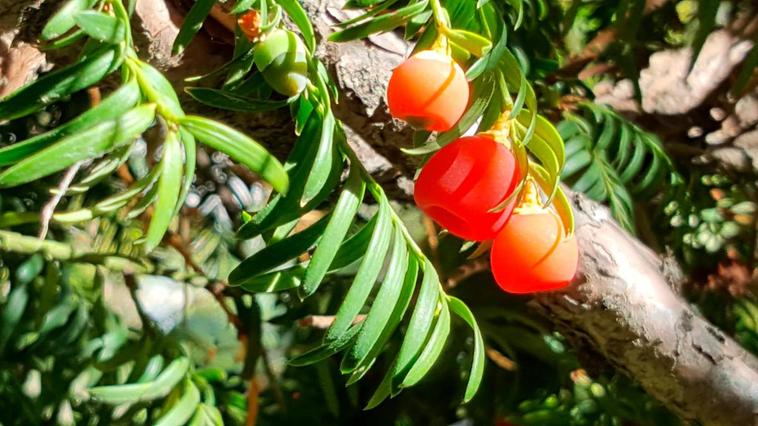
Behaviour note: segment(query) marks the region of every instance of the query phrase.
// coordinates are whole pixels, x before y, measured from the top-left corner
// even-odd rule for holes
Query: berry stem
[[[435,25],[440,33],[440,34],[444,34],[447,32],[449,25],[449,20],[445,11],[438,0],[430,0],[430,4],[432,9]]]
[[[536,184],[531,176],[527,176],[522,192],[520,204],[514,209],[514,214],[534,214],[541,213],[545,210]]]
[[[504,111],[487,131],[482,132],[481,134],[487,136],[504,145],[510,149],[512,147],[511,143],[510,132],[512,121],[510,117],[510,111]]]
[[[450,49],[447,38],[447,34],[449,30],[449,20],[445,11],[438,0],[430,0],[436,31],[437,29],[437,36],[430,47],[430,50],[436,51],[450,57]]]

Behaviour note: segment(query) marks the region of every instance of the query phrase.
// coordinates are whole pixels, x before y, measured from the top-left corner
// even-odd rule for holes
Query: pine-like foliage
[[[627,380],[610,373],[588,378],[564,338],[526,310],[523,301],[497,292],[488,273],[475,274],[462,281],[453,278],[457,265],[470,265],[471,244],[437,234],[439,248],[421,243],[413,223],[366,170],[346,140],[346,132],[332,108],[341,95],[317,55],[317,38],[306,11],[298,0],[195,0],[189,6],[172,51],[182,53],[208,20],[221,13],[233,18],[255,9],[262,29],[293,28],[305,47],[307,88],[293,97],[280,96],[266,80],[255,61],[256,44],[231,20],[235,43],[231,60],[216,71],[187,80],[187,95],[209,108],[246,113],[290,112],[297,139],[285,161],[275,158],[257,140],[216,120],[188,114],[168,79],[141,59],[131,37],[135,0],[66,0],[48,20],[39,37],[43,48],[81,52],[70,64],[53,69],[0,102],[0,424],[248,424],[252,422],[336,424],[382,419],[399,424],[448,424],[463,417],[486,425],[503,418],[518,424],[674,424],[673,417]],[[546,117],[559,117],[561,96],[586,96],[593,81],[580,82],[564,69],[601,31],[615,31],[616,39],[590,59],[611,62],[614,75],[634,78],[645,57],[663,46],[690,45],[697,55],[709,34],[734,16],[755,9],[749,1],[674,2],[648,11],[643,0],[553,2],[538,0],[349,0],[344,7],[361,10],[354,18],[336,24],[329,42],[350,42],[393,30],[423,51],[444,34],[454,59],[464,66],[472,90],[471,101],[458,125],[446,133],[417,132],[408,155],[428,156],[467,132],[504,131],[522,170],[528,170],[570,231],[574,220],[560,181],[609,206],[622,227],[635,230],[635,201],[666,198],[664,231],[678,240],[665,243],[719,253],[749,253],[755,204],[736,186],[712,205],[682,202],[699,188],[697,179],[681,192],[681,180],[660,139],[608,108],[585,100],[556,127]],[[745,346],[756,351],[756,307],[751,296],[732,303],[724,325]],[[758,48],[753,47],[733,79],[733,94],[752,88]],[[317,313],[333,316],[325,332],[300,328],[296,321]],[[159,290],[158,304],[179,307],[169,319],[159,316],[142,293]],[[275,190],[252,209],[251,191],[264,183]],[[233,194],[220,202],[221,189]]]
[[[557,127],[566,142],[567,161],[561,177],[570,184],[573,190],[585,193],[594,200],[608,203],[615,219],[628,230],[634,231],[635,208],[633,198],[638,197],[645,199],[659,193],[675,191],[682,181],[656,135],[647,132],[620,116],[608,107],[585,102],[579,106],[579,113],[565,113],[565,119]]]

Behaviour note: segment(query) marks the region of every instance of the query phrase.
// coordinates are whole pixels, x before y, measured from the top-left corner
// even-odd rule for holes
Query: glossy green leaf
[[[228,279],[230,285],[244,285],[248,280],[282,265],[291,260],[295,259],[318,243],[329,221],[329,215],[322,218],[317,222],[305,229],[287,238],[270,245],[262,249],[241,262],[230,274]]]
[[[441,149],[441,146],[437,142],[433,141],[425,144],[418,147],[412,148],[401,148],[401,151],[405,154],[411,156],[420,156],[430,154],[435,152]]]
[[[27,306],[29,299],[29,290],[26,282],[19,282],[13,286],[3,306],[2,312],[0,314],[0,349],[0,354],[4,353],[6,347]],[[41,261],[41,256],[38,257]]]
[[[365,410],[369,410],[375,408],[387,398],[391,395],[392,385],[392,375],[388,372],[378,386],[374,393],[371,397],[366,405]],[[394,364],[390,370],[394,369]]]
[[[360,265],[353,282],[335,316],[335,320],[327,331],[325,341],[336,341],[341,340],[364,306],[382,268],[385,256],[388,250],[391,238],[391,233],[393,226],[390,208],[388,203],[380,203],[376,225],[366,251],[371,256],[365,256]]]
[[[179,131],[180,139],[182,144],[184,156],[183,155],[184,160],[183,181],[180,193],[177,202],[174,215],[178,214],[183,206],[190,191],[195,173],[196,163],[196,142],[194,136],[185,127],[180,127]]]
[[[40,47],[42,51],[51,51],[64,48],[72,45],[78,42],[83,39],[86,35],[82,30],[78,28],[64,36],[47,43]]]
[[[507,43],[507,32],[504,26],[501,30],[497,41],[491,50],[486,54],[477,60],[466,72],[466,76],[469,81],[473,81],[486,71],[493,71],[497,69],[504,55],[508,48]]]
[[[408,252],[405,239],[400,230],[393,230],[392,252],[389,258],[387,270],[382,283],[353,346],[352,346],[343,360],[341,368],[343,374],[353,372],[369,355],[382,335],[393,312],[404,288],[404,280],[409,265]]]
[[[256,0],[236,0],[235,4],[230,13],[235,14],[241,14],[251,9]]]
[[[73,28],[76,24],[75,18],[78,12],[83,11],[92,7],[97,3],[97,0],[67,0],[48,21],[42,31],[40,37],[43,41],[48,41],[63,35]]]
[[[91,127],[100,122],[117,118],[136,105],[140,97],[139,89],[135,81],[131,80],[103,100],[100,104],[68,122],[49,131],[6,147],[0,148],[0,166],[12,164],[48,146],[57,140]]]
[[[223,85],[223,89],[228,90],[234,90],[242,84],[243,80],[250,72],[254,64],[254,45],[238,28],[234,49],[234,58],[231,63],[225,80]]]
[[[107,178],[111,176],[114,171],[128,160],[134,146],[133,144],[128,144],[113,151],[111,155],[98,161],[89,171],[89,173],[69,188],[70,191],[79,191],[87,189]]]
[[[20,161],[13,166],[0,173],[0,187],[11,187],[33,181],[66,168],[85,159],[94,158],[109,152],[114,149],[131,142],[149,127],[154,120],[155,110],[155,105],[144,105],[133,109],[117,119],[103,122],[79,133],[69,136],[54,144]]]
[[[417,358],[430,332],[440,292],[438,276],[431,262],[426,258],[423,270],[423,276],[421,285],[414,310],[409,323],[393,369],[393,388],[399,386],[406,374]]]
[[[415,256],[409,256],[405,274],[399,294],[392,304],[393,308],[388,318],[384,318],[385,310],[375,303],[377,310],[373,321],[381,322],[385,320],[381,333],[363,359],[357,366],[351,377],[351,381],[357,381],[367,372],[375,359],[383,351],[385,346],[390,340],[402,321],[409,306],[415,290],[418,276],[419,268],[418,261]],[[394,296],[394,291],[387,289],[387,298]],[[343,361],[343,366],[349,367],[346,357]],[[386,374],[392,376],[392,368]],[[368,339],[372,336],[368,336],[363,339]]]
[[[75,210],[55,213],[53,218],[56,222],[63,223],[75,223],[90,220],[98,216],[113,212],[121,208],[155,182],[161,170],[161,167],[155,167],[150,173],[133,184],[128,189],[101,200],[90,208],[86,208]]]
[[[113,16],[100,12],[90,10],[77,13],[75,17],[76,24],[89,36],[101,42],[112,44],[117,44],[125,41],[126,33],[126,29],[124,24],[120,20]]]
[[[451,42],[463,48],[475,56],[480,57],[490,50],[493,44],[489,40],[482,36],[473,32],[460,29],[452,29],[445,33],[445,34]]]
[[[335,118],[328,110],[323,119],[316,153],[312,160],[311,170],[306,180],[300,205],[305,206],[317,196],[321,191],[323,187],[328,180],[328,176],[337,165],[338,161],[336,157],[339,155],[335,151],[333,140],[335,129]]]
[[[255,293],[264,292],[276,292],[288,290],[295,288],[301,285],[302,279],[305,269],[301,264],[294,267],[268,273],[246,280],[240,286],[247,291]]]
[[[451,311],[466,322],[472,330],[474,335],[474,352],[472,356],[472,365],[464,395],[464,403],[470,401],[474,396],[478,390],[484,373],[485,358],[484,341],[475,319],[472,313],[464,303],[455,297],[448,297],[449,304]]]
[[[197,407],[193,416],[188,423],[189,426],[224,426],[223,418],[217,407],[201,403]]]
[[[157,199],[145,238],[145,250],[149,252],[159,245],[174,216],[182,183],[182,158],[181,143],[176,132],[169,132],[163,145],[163,151],[161,159],[162,171],[157,184]]]
[[[450,313],[447,303],[441,300],[438,316],[432,332],[422,351],[417,359],[409,370],[402,382],[400,387],[409,387],[419,382],[429,372],[440,355],[445,344],[450,331]]]
[[[105,386],[90,388],[88,392],[91,398],[97,401],[113,405],[128,403],[133,403],[152,400],[165,397],[174,387],[187,374],[190,364],[189,358],[184,357],[180,357],[171,362],[161,374],[152,382]]]
[[[646,154],[646,151],[644,146],[640,139],[638,139],[634,147],[633,155],[629,162],[624,169],[620,174],[621,181],[625,184],[631,181],[632,178],[640,171],[643,166]]]
[[[490,75],[486,74],[474,83],[474,90],[471,97],[473,100],[469,107],[453,128],[439,135],[436,140],[437,145],[444,146],[460,137],[468,131],[476,122],[489,104],[494,92],[494,81]]]
[[[217,0],[196,0],[185,17],[179,32],[174,41],[171,53],[175,55],[183,52],[200,29]]]
[[[131,60],[127,62],[134,71],[140,86],[147,99],[156,104],[159,112],[167,118],[173,120],[178,120],[184,117],[184,112],[182,108],[177,95],[172,85],[161,72],[145,62],[137,60]]]
[[[304,275],[301,298],[307,297],[315,292],[323,279],[337,254],[335,247],[342,243],[354,219],[365,193],[365,185],[359,166],[352,166],[345,187],[333,209],[331,217],[318,246],[312,256]]]
[[[360,15],[353,18],[341,21],[336,25],[339,27],[347,27],[359,22],[366,20],[375,16],[381,13],[397,2],[397,0],[387,0],[385,1],[381,1],[379,5],[371,8],[364,13]],[[360,5],[364,7],[367,5]]]
[[[290,360],[288,364],[296,367],[310,365],[328,358],[332,356],[346,348],[361,328],[362,324],[358,323],[359,324],[352,324],[347,331],[338,340],[326,341],[320,345],[306,352],[301,355]]]
[[[306,45],[310,52],[314,52],[316,45],[315,34],[309,18],[307,14],[300,4],[298,0],[275,0],[278,5],[282,8],[299,29]]]
[[[141,383],[151,382],[151,381],[155,380],[162,370],[165,364],[165,360],[162,355],[158,354],[151,357],[146,363],[142,373],[136,382]]]
[[[574,218],[571,204],[560,185],[557,190],[552,204],[562,221],[564,228],[568,234],[572,234],[574,230]],[[552,188],[552,185],[550,179],[546,170],[536,163],[529,163],[530,174],[542,189],[542,190],[546,192]]]
[[[66,96],[94,85],[117,68],[121,64],[123,57],[117,49],[109,47],[99,49],[77,63],[47,74],[33,82],[24,86],[0,101],[0,120],[10,120],[28,115]]]
[[[329,36],[329,41],[336,42],[342,42],[365,38],[372,34],[387,32],[396,28],[402,25],[413,16],[425,10],[428,4],[428,0],[421,0],[391,12],[379,16],[366,22],[355,25],[334,33]]]
[[[155,426],[180,426],[185,424],[193,415],[200,402],[200,394],[197,388],[191,380],[186,379],[182,391],[182,395],[176,403],[156,420]]]
[[[284,167],[292,174],[290,180],[293,184],[290,190],[284,197],[279,194],[272,199],[267,206],[255,215],[252,220],[242,226],[238,232],[239,237],[249,238],[267,231],[297,218],[324,202],[332,193],[334,189],[340,182],[342,173],[342,167],[334,167],[319,194],[315,197],[305,206],[301,205],[301,198],[304,188],[304,183],[311,169],[313,157],[319,145],[312,142],[318,136],[318,128],[320,124],[317,119],[311,118],[302,132]],[[342,137],[339,132],[334,137]]]
[[[37,331],[38,335],[44,335],[64,325],[69,319],[72,313],[76,310],[79,300],[72,295],[68,295],[50,310],[46,312]]]
[[[255,141],[242,133],[223,124],[206,118],[195,116],[186,116],[181,122],[199,141],[214,149],[225,153],[251,170],[259,175],[268,182],[280,193],[286,193],[289,185],[289,178],[280,162]]]
[[[196,100],[206,105],[216,108],[241,112],[263,112],[272,111],[284,107],[291,102],[288,100],[280,100],[276,101],[255,99],[237,95],[227,91],[218,89],[198,87],[189,87],[184,90]]]
[[[350,265],[365,255],[372,236],[378,219],[376,214],[370,221],[357,232],[349,237],[340,247],[329,268],[329,271],[335,271]]]

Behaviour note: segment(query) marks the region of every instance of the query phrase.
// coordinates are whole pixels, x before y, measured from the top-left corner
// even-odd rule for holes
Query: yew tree
[[[211,424],[758,425],[758,4],[747,0],[0,0],[0,424]]]

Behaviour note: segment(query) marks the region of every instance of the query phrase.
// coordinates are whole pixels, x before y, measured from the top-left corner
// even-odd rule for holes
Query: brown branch
[[[211,293],[227,316],[230,323],[235,326],[239,335],[244,334],[242,328],[242,324],[238,316],[232,312],[226,303],[225,298],[225,290],[229,287],[223,281],[212,279],[205,273],[201,266],[196,263],[192,257],[191,251],[188,248],[183,238],[178,234],[168,229],[163,238],[163,242],[175,249],[183,258],[186,265],[205,278],[207,282],[205,288]],[[131,174],[127,167],[124,165],[118,169],[118,176],[126,183],[134,182],[134,178]],[[152,213],[152,208],[149,208],[140,216],[144,226],[148,226]]]
[[[277,403],[282,411],[286,411],[286,405],[285,400],[284,393],[271,366],[271,361],[267,351],[263,348],[261,348],[261,357],[263,364],[264,370],[265,372]]]
[[[481,272],[488,271],[490,270],[489,256],[484,257],[479,257],[472,259],[460,266],[458,268],[450,277],[448,277],[445,283],[445,289],[448,290],[455,288],[459,284],[469,278]]]
[[[325,330],[329,328],[335,320],[335,317],[330,315],[310,315],[298,320],[298,325],[305,328],[305,327],[323,330]],[[359,323],[365,319],[365,315],[358,315],[353,322],[353,324]]]
[[[52,197],[40,210],[40,229],[38,235],[38,239],[45,239],[49,229],[50,222],[55,212],[55,210],[70,186],[83,163],[83,161],[79,161],[67,169],[56,188]]]
[[[253,426],[256,424],[259,411],[259,390],[254,375],[249,381],[249,385],[247,395],[247,407],[246,426]]]
[[[503,369],[507,371],[514,371],[518,368],[514,361],[507,357],[497,350],[487,345],[485,352],[487,356],[494,364]]]
[[[581,52],[570,58],[566,64],[556,71],[556,75],[567,76],[579,75],[587,65],[598,58],[616,40],[618,33],[618,26],[613,27],[600,31],[596,35],[591,41],[587,43]],[[667,4],[668,0],[647,0],[644,9],[644,14],[647,15]],[[582,79],[591,76],[582,74]]]
[[[179,252],[187,265],[197,273],[204,277],[208,282],[205,287],[214,297],[219,305],[225,313],[230,323],[235,326],[238,330],[242,327],[241,321],[237,315],[233,313],[227,304],[225,298],[225,291],[228,287],[226,283],[220,280],[209,278],[202,268],[194,260],[191,253],[182,237],[176,233],[170,230],[164,235],[163,242],[167,244]]]

